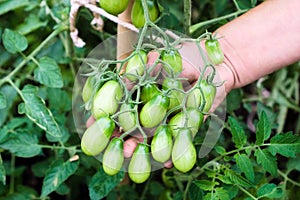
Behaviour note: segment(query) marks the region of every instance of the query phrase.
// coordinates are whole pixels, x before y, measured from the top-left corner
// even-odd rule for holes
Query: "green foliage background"
[[[116,25],[105,18],[105,27],[103,32],[94,31],[89,24],[94,16],[86,9],[81,9],[77,19],[77,25],[80,35],[87,44],[84,48],[75,48],[69,36],[68,23],[70,4],[68,0],[0,0],[0,152],[0,200],[17,199],[64,199],[77,200],[106,198],[111,199],[213,199],[296,199],[299,195],[300,147],[299,82],[300,66],[299,62],[287,67],[244,88],[233,90],[227,97],[227,109],[228,115],[224,131],[215,148],[208,156],[197,161],[198,168],[184,175],[173,169],[169,170],[165,169],[153,172],[150,180],[144,184],[120,183],[125,174],[121,172],[112,178],[104,173],[99,162],[92,157],[88,157],[81,153],[80,140],[74,126],[71,109],[72,92],[75,76],[83,58],[97,45],[107,38],[116,34]],[[211,31],[233,19],[237,11],[251,8],[259,3],[254,0],[194,0],[192,4],[192,24],[203,23],[203,27],[196,30],[191,36],[196,37],[207,29]],[[184,1],[179,0],[158,1],[164,8],[162,19],[157,23],[162,27],[184,32],[185,28],[184,13]],[[199,134],[195,139],[196,146],[200,146],[204,137]],[[77,161],[75,156],[80,156]],[[227,18],[221,16],[232,16]]]

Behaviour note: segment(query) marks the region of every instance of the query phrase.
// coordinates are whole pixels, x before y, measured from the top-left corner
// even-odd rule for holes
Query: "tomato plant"
[[[224,55],[222,51],[221,47],[218,40],[216,39],[211,38],[205,41],[205,47],[207,54],[208,57],[212,63],[217,65],[222,63],[224,59]]]
[[[104,0],[100,1],[100,7],[104,9],[105,11],[114,15],[117,15],[121,13],[127,8],[129,1],[130,0],[117,0],[111,1],[107,0]]]
[[[133,24],[138,28],[139,28],[143,27],[146,21],[144,16],[145,14],[142,4],[141,0],[135,0],[132,8],[131,15],[131,19]],[[146,1],[149,13],[149,17],[152,22],[153,22],[158,18],[159,14],[159,9],[157,4],[155,0],[148,0]]]

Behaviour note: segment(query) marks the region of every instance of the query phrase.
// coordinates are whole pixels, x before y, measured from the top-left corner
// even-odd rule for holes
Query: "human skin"
[[[298,14],[300,7],[300,0],[290,0],[286,1],[278,0],[267,0],[251,10],[239,17],[221,27],[214,32],[218,38],[225,57],[224,62],[216,66],[216,70],[220,80],[224,81],[224,87],[218,89],[216,98],[211,110],[212,111],[223,101],[226,96],[232,89],[242,87],[256,80],[281,68],[300,60],[300,18]],[[184,70],[181,76],[188,78],[191,84],[198,79],[199,72],[194,69],[188,62],[184,61],[183,66]],[[195,46],[187,44],[185,44],[179,53],[189,55]],[[119,15],[119,19],[129,22],[130,20],[130,9]],[[120,37],[118,40],[118,49],[128,45],[129,39]],[[159,55],[156,52],[148,53],[148,62],[153,63]],[[118,54],[118,58],[123,58],[127,56],[121,49]],[[117,31],[121,33],[128,30],[119,26]],[[128,152],[132,152],[131,150],[127,150],[125,145],[124,150],[126,156],[130,156]],[[138,142],[138,140],[131,139],[130,142]],[[200,57],[196,57],[192,59],[197,59],[202,62]],[[131,147],[136,146],[136,144],[131,144]],[[168,162],[168,166],[171,167],[170,162]]]

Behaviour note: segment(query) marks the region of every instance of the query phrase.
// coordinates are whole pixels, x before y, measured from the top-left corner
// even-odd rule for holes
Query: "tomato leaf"
[[[215,191],[216,191],[216,196],[217,194],[218,199],[223,200],[230,200],[228,192],[221,187],[217,187]]]
[[[270,153],[274,156],[277,154],[281,154],[282,156],[289,157],[294,157],[296,156],[297,148],[299,149],[300,147],[300,143],[299,139],[300,139],[298,136],[292,134],[292,132],[287,132],[289,133],[283,134],[283,133],[275,135],[275,136],[270,139],[271,145],[268,149]]]
[[[276,177],[277,175],[277,166],[276,157],[271,155],[271,153],[265,149],[261,150],[260,148],[256,150],[254,156],[255,154],[256,160],[257,158],[257,163],[262,165],[263,169],[269,172],[272,176]]]
[[[11,108],[14,103],[14,99],[15,100],[17,96],[17,92],[16,91],[12,86],[8,85],[5,85],[0,88],[0,92],[5,96],[7,105],[6,106],[4,109],[0,109],[0,127],[2,127],[2,126],[5,121],[7,117],[10,113],[9,109]],[[3,135],[0,135],[0,139],[1,137]],[[1,132],[1,128],[0,130]],[[1,142],[1,138],[0,140]]]
[[[0,109],[3,109],[7,107],[7,100],[5,96],[1,91],[0,94]]]
[[[38,93],[38,88],[31,85],[26,85],[22,90],[22,97],[24,101],[24,103],[20,104],[18,109],[20,114],[21,113],[25,113],[29,119],[36,123],[39,127],[55,137],[60,137],[62,134],[60,129],[51,112],[45,105],[45,103],[42,98],[39,97],[37,93]]]
[[[29,16],[25,18],[25,22],[21,24],[17,27],[17,29],[21,34],[25,35],[33,31],[39,29],[37,28],[45,27],[43,26],[47,25],[47,21],[42,22],[37,15],[33,14],[30,14]]]
[[[3,34],[2,36],[3,44],[6,50],[11,53],[14,54],[18,52],[22,52],[23,51],[28,47],[28,43],[26,37],[25,37],[16,31],[11,30],[9,29],[5,29]]]
[[[54,191],[66,180],[73,174],[75,173],[79,165],[79,161],[72,161],[74,162],[69,161],[69,160],[65,162],[62,160],[55,160],[47,171],[47,172],[43,181],[42,191],[41,196],[44,197]]]
[[[11,133],[6,141],[1,144],[0,145],[1,148],[6,149],[13,153],[17,156],[26,158],[35,156],[41,153],[41,148],[38,144],[38,138],[35,134],[31,133],[27,133],[29,132],[26,130],[20,129],[14,132],[17,132],[15,133]]]
[[[232,184],[236,184],[244,187],[251,187],[253,184],[246,179],[236,172],[232,170],[228,169],[226,169],[225,172],[225,178],[224,176],[225,180],[227,178]]]
[[[124,176],[124,172],[122,171],[121,171],[117,174],[113,176],[107,175],[103,170],[103,168],[100,168],[98,172],[92,177],[91,182],[90,182],[88,187],[89,189],[89,193],[91,200],[96,200],[101,199],[107,196],[110,191],[123,180]]]
[[[210,191],[213,190],[213,189],[216,184],[217,183],[212,182],[208,180],[197,180],[193,182],[197,187],[201,189],[206,191]]]
[[[2,157],[0,153],[0,180],[3,184],[4,186],[6,183],[6,173],[5,166],[4,168]]]
[[[283,192],[282,188],[278,187],[274,184],[273,183],[269,184],[267,183],[263,185],[259,188],[258,188],[257,192],[258,198],[266,197],[271,199],[275,199],[280,198],[283,196]]]
[[[269,138],[271,133],[271,128],[270,123],[266,114],[263,110],[259,118],[259,121],[256,126],[256,144],[259,145],[263,144],[263,142]]]
[[[233,142],[234,142],[236,147],[239,148],[241,148],[245,143],[246,145],[247,138],[244,130],[235,118],[231,117],[229,117],[228,121],[229,121],[231,133],[233,137]]]
[[[237,165],[244,174],[245,174],[246,178],[252,182],[254,182],[255,175],[254,172],[252,164],[250,159],[246,154],[242,154],[237,153],[234,157],[235,157]]]
[[[64,87],[63,86],[63,81],[61,72],[59,67],[54,59],[47,57],[41,57],[43,58],[39,59],[39,66],[34,71],[34,79],[39,82],[49,87],[58,88]]]
[[[17,0],[10,0],[8,1],[1,1],[0,6],[0,15],[2,15],[12,10],[14,10],[21,7],[25,6],[29,4],[29,1],[27,0],[21,0],[23,1]]]

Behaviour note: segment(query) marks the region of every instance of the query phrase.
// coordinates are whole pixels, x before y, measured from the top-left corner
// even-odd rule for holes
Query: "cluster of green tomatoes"
[[[117,15],[125,11],[125,10],[128,6],[129,0],[112,0],[114,1],[108,0],[101,0],[100,3],[100,7],[104,9],[107,12],[114,15]],[[139,28],[143,27],[145,23],[144,10],[142,4],[142,0],[135,0],[131,11],[131,20],[134,25],[138,28]],[[149,19],[153,22],[158,19],[160,13],[158,4],[156,0],[147,0],[146,2],[149,14]]]
[[[127,169],[130,179],[136,183],[141,183],[145,181],[149,178],[151,171],[151,161],[155,161],[160,163],[164,163],[171,160],[175,168],[184,173],[189,171],[195,166],[197,155],[195,147],[193,143],[193,139],[199,130],[203,122],[204,116],[210,109],[213,103],[216,93],[216,88],[208,78],[199,79],[195,84],[187,88],[183,86],[184,81],[179,76],[183,69],[181,56],[177,49],[171,48],[160,50],[158,59],[153,66],[147,66],[147,52],[143,50],[136,50],[124,61],[126,68],[122,74],[116,67],[113,69],[109,68],[103,73],[97,76],[89,76],[83,88],[82,96],[87,108],[96,121],[84,133],[81,142],[82,151],[87,155],[92,156],[96,156],[103,153],[102,161],[104,170],[107,174],[112,175]],[[124,138],[135,132],[141,133],[143,137],[144,141],[137,144],[133,154],[130,159],[128,166],[124,166]],[[119,130],[120,137],[112,137],[114,130]],[[134,86],[129,90],[127,85],[128,79]],[[152,135],[147,135],[147,131],[152,130]]]

